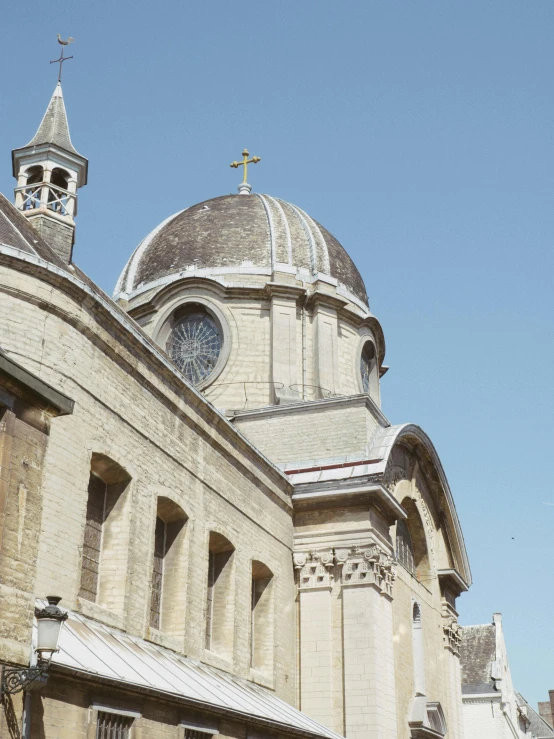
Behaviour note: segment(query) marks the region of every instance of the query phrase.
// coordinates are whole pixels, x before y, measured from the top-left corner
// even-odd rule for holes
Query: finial
[[[50,61],[50,64],[55,63],[59,63],[58,83],[62,82],[61,81],[62,71],[62,66],[65,60],[73,59],[73,56],[64,57],[64,47],[68,45],[74,41],[74,37],[68,37],[68,39],[64,41],[58,33],[57,38],[58,42],[62,47],[61,54],[59,58],[55,60]]]
[[[249,155],[249,151],[245,148],[242,153],[243,159],[242,161],[234,161],[229,165],[233,168],[237,168],[240,166],[244,166],[244,174],[242,183],[238,186],[239,194],[250,194],[252,187],[248,184],[247,179],[247,167],[249,163],[258,163],[262,158],[255,156],[248,160]]]

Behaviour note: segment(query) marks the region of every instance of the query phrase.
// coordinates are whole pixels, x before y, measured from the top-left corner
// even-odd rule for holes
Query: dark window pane
[[[97,724],[96,739],[129,739],[131,726],[134,718],[101,711],[98,713]]]
[[[156,520],[154,550],[152,584],[151,609],[150,614],[150,625],[154,628],[159,629],[161,618],[161,607],[163,580],[163,567],[166,550],[166,524],[159,516]]]
[[[87,508],[82,557],[82,567],[81,584],[79,596],[91,601],[95,601],[98,593],[98,582],[102,537],[102,529],[105,515],[106,483],[100,478],[91,472],[89,480]]]
[[[412,541],[408,528],[405,521],[400,520],[397,522],[396,537],[396,555],[399,562],[412,574],[415,572],[414,557],[414,553]]]

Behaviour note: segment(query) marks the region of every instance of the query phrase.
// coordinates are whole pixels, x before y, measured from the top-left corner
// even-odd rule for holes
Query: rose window
[[[193,313],[179,320],[172,329],[167,345],[168,354],[188,380],[194,385],[199,384],[213,372],[221,351],[222,343],[220,331],[217,325],[211,317],[205,313]]]

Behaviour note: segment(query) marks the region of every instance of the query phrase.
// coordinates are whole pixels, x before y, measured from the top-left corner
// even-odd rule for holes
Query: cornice
[[[88,160],[80,154],[71,152],[62,147],[57,144],[49,142],[50,143],[36,144],[31,146],[27,146],[12,150],[12,164],[13,176],[17,178],[18,164],[23,159],[29,159],[31,162],[35,160],[39,161],[48,158],[58,158],[59,161],[71,164],[78,173],[78,179],[79,187],[86,185],[88,176]]]
[[[290,284],[274,282],[267,282],[263,291],[268,298],[277,297],[281,297],[290,299],[295,301],[307,294],[307,290],[303,287]]]
[[[391,426],[390,422],[370,397],[366,393],[354,395],[334,398],[327,398],[309,401],[302,401],[284,405],[272,406],[267,406],[262,408],[245,410],[233,411],[232,419],[250,418],[274,416],[299,413],[305,413],[324,408],[352,406],[361,406],[365,405],[367,409],[383,428]]]
[[[469,590],[469,586],[461,576],[455,569],[444,569],[436,571],[440,582],[450,586],[450,589],[454,591],[457,598],[461,593]]]
[[[21,366],[0,349],[0,374],[5,375],[32,395],[39,398],[41,403],[45,405],[45,409],[48,414],[52,416],[59,416],[72,414],[74,406],[74,401],[66,395],[57,390]]]
[[[335,486],[322,488],[320,483],[307,483],[295,486],[292,498],[295,510],[316,509],[322,508],[359,506],[363,502],[369,502],[375,504],[391,525],[398,519],[407,519],[407,513],[390,492],[380,483],[370,482],[360,484],[359,478],[356,485],[338,487],[335,480]]]
[[[311,307],[317,307],[321,306],[331,308],[338,311],[342,310],[348,306],[348,302],[345,298],[341,298],[335,295],[316,289],[308,295],[307,304]]]

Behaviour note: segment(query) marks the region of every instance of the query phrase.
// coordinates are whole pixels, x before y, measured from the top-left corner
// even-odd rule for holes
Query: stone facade
[[[339,242],[299,208],[269,196],[245,195],[216,198],[168,219],[140,244],[118,282],[116,301],[109,299],[72,263],[54,236],[42,230],[29,240],[26,228],[51,199],[26,210],[27,189],[40,174],[48,191],[48,162],[62,151],[73,161],[71,197],[86,179],[86,160],[68,148],[67,120],[60,128],[39,129],[44,167],[37,174],[34,147],[18,150],[17,211],[0,201],[0,334],[2,349],[42,391],[6,407],[0,436],[1,472],[0,531],[3,555],[0,586],[8,605],[0,620],[0,662],[13,665],[29,665],[35,599],[56,593],[70,616],[43,690],[29,690],[24,701],[4,695],[2,727],[13,738],[99,737],[104,726],[112,739],[116,725],[124,738],[297,737],[401,739],[410,736],[463,738],[457,599],[472,581],[452,494],[432,442],[417,425],[392,426],[381,410],[379,379],[386,372],[383,331],[369,308],[362,278]],[[61,87],[50,104],[61,112]],[[184,326],[180,344],[174,348],[176,328]],[[59,401],[44,408],[44,394]]]
[[[7,410],[3,416],[2,451],[10,457],[3,471],[20,464],[22,471],[3,505],[8,505],[2,540],[3,635],[1,658],[7,662],[28,662],[34,596],[54,592],[62,597],[64,606],[100,621],[263,684],[287,700],[295,700],[293,537],[290,483],[191,388],[186,386],[167,362],[115,309],[94,299],[83,283],[46,271],[37,278],[37,269],[7,259],[0,269],[0,333],[4,350],[37,376],[70,396],[76,405],[72,415],[54,420],[47,436],[28,410],[21,421]],[[113,587],[96,603],[79,596],[89,477],[93,455],[102,455],[127,470],[130,480],[117,534],[119,545]],[[174,635],[149,627],[147,606],[150,599],[156,506],[161,497],[176,502],[187,515],[182,601],[175,602],[183,627]],[[210,530],[225,536],[235,546],[233,590],[229,597],[234,613],[231,651],[223,656],[204,649],[208,542]],[[292,616],[278,632],[271,675],[254,673],[250,661],[251,561],[263,562],[274,576],[274,605]],[[49,693],[43,694],[37,716],[49,716]],[[14,634],[11,624],[19,624]]]

